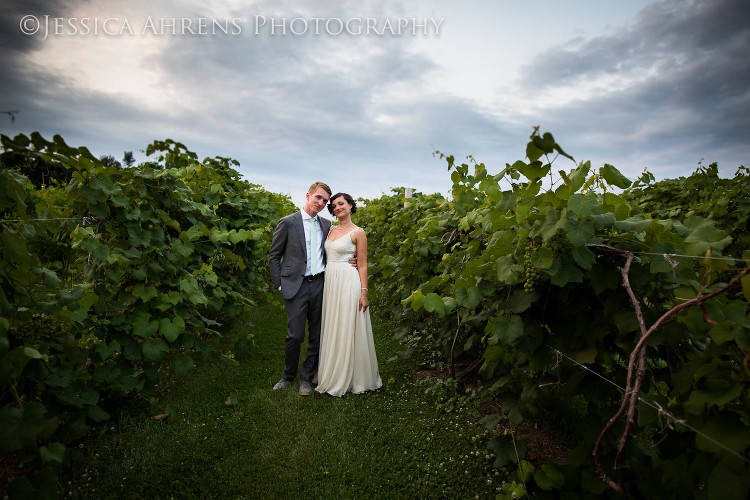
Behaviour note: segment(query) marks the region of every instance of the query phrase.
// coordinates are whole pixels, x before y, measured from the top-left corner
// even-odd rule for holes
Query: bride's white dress
[[[380,388],[382,384],[379,374],[370,317],[369,308],[363,312],[359,310],[359,301],[361,293],[361,283],[358,271],[347,261],[354,256],[356,247],[351,238],[357,227],[347,235],[332,241],[326,239],[325,246],[327,258],[325,276],[318,374],[318,385],[316,391],[342,397],[346,392],[359,393]]]

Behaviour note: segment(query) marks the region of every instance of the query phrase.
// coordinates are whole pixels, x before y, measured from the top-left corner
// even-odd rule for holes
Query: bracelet
[[[364,287],[365,288],[361,288],[361,290],[368,290],[368,288]]]

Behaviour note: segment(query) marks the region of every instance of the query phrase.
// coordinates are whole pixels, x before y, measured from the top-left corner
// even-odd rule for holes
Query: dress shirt
[[[313,226],[317,232],[317,237],[318,247],[314,253],[311,252],[311,240],[310,229],[311,225],[308,219],[313,218],[302,209],[301,208],[301,213],[305,235],[306,249],[308,257],[305,274],[308,277],[311,273],[312,258],[317,258],[317,272],[320,273],[325,270],[322,247],[323,237],[322,229],[317,215],[315,216]],[[314,257],[310,258],[311,254]]]

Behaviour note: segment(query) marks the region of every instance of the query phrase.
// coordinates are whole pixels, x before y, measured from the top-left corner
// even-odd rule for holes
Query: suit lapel
[[[306,255],[306,241],[305,236],[302,216],[300,212],[297,212],[294,217],[294,223],[295,231],[298,237],[301,247],[302,251],[302,255]]]

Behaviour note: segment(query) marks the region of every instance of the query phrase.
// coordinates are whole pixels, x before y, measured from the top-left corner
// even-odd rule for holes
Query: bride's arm
[[[354,240],[356,247],[357,257],[357,269],[360,275],[361,289],[361,294],[359,304],[359,311],[365,311],[369,305],[368,296],[367,256],[367,240],[365,232],[362,228],[359,228],[354,234]]]

